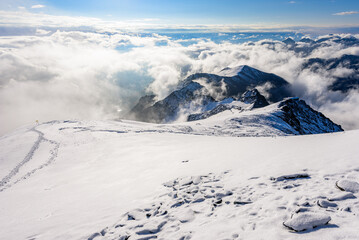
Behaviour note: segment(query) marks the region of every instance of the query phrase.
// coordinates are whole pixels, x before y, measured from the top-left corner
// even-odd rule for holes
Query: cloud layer
[[[217,73],[225,67],[234,67],[245,64],[267,72],[272,72],[286,79],[294,85],[296,93],[325,114],[348,129],[359,128],[358,118],[359,108],[358,90],[347,93],[331,92],[326,89],[333,81],[335,76],[349,74],[348,70],[341,66],[331,71],[314,72],[310,68],[301,72],[301,66],[306,59],[316,57],[327,59],[347,54],[359,55],[359,46],[347,46],[329,39],[324,41],[322,45],[307,55],[290,50],[287,45],[278,41],[266,40],[236,44],[225,41],[217,44],[209,39],[184,39],[174,40],[168,37],[155,34],[140,35],[117,32],[76,31],[70,30],[55,31],[38,28],[29,36],[10,36],[0,37],[0,135],[24,124],[33,123],[37,120],[42,121],[57,119],[111,119],[119,117],[119,111],[126,112],[135,104],[139,97],[146,93],[155,93],[159,99],[163,98],[176,88],[177,84],[187,76],[196,72]],[[339,35],[340,39],[348,35]],[[299,43],[304,47],[308,43]]]
[[[345,12],[339,12],[332,15],[340,16],[349,15],[359,14],[359,12],[357,11],[347,11]]]

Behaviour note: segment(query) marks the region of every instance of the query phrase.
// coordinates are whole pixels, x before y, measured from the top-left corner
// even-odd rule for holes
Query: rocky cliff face
[[[290,98],[283,101],[278,104],[279,111],[274,114],[290,125],[296,134],[300,134],[301,135],[305,134],[326,133],[343,131],[341,126],[332,122],[329,118],[325,117],[322,113],[314,110],[302,100],[300,100],[297,98]]]

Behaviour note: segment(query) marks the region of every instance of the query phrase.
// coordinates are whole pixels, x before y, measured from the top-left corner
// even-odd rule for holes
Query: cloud
[[[349,27],[346,25],[327,25],[301,26],[290,24],[263,24],[265,23],[257,24],[194,24],[190,25],[176,24],[168,24],[165,22],[161,22],[161,19],[136,19],[125,21],[113,21],[90,17],[82,17],[62,16],[51,15],[43,13],[38,13],[27,11],[22,11],[20,15],[18,11],[6,11],[0,10],[0,26],[12,27],[13,28],[19,27],[38,28],[51,28],[55,30],[59,29],[104,32],[146,32],[156,30],[161,30],[161,32],[174,31],[209,32],[280,32],[307,31],[315,33],[328,29],[327,31],[340,31],[340,29]],[[354,23],[349,26],[352,28],[359,27],[359,23]]]
[[[294,4],[297,2],[295,1],[290,1],[287,3]]]
[[[47,6],[39,4],[38,5],[34,5],[30,7],[33,9],[45,8]]]
[[[332,15],[339,16],[350,15],[359,14],[359,12],[357,11],[347,11],[345,12],[341,12],[335,13]]]
[[[354,90],[350,93],[340,101],[332,102],[321,107],[318,109],[321,111],[329,117],[329,118],[334,119],[339,123],[343,125],[346,130],[353,129],[358,129],[358,126],[359,127],[357,122],[353,121],[353,119],[359,119],[359,95],[357,91]]]
[[[330,71],[313,71],[309,69],[301,72],[301,65],[309,58],[318,57],[327,59],[345,54],[359,55],[359,48],[355,46],[347,46],[333,40],[334,38],[359,37],[355,35],[322,36],[323,43],[307,56],[289,50],[286,45],[280,41],[266,40],[238,44],[225,41],[216,43],[204,37],[200,39],[173,39],[163,35],[149,34],[125,33],[115,27],[106,25],[98,19],[78,18],[48,18],[45,27],[43,15],[38,14],[36,18],[31,18],[33,31],[26,32],[28,36],[12,36],[0,37],[0,135],[21,125],[31,123],[56,119],[113,119],[118,117],[118,110],[128,111],[144,93],[155,93],[159,99],[166,97],[170,92],[176,89],[178,83],[189,75],[197,72],[216,73],[226,67],[234,67],[245,64],[267,72],[272,72],[294,84],[297,95],[303,98],[316,109],[320,110],[347,129],[359,128],[356,115],[358,103],[358,91],[352,91],[346,94],[326,90],[336,76],[347,76],[351,72],[342,66]],[[24,13],[16,20],[9,18],[4,23],[10,28],[14,22],[26,24],[26,16],[34,16],[30,13]],[[86,23],[93,23],[93,28],[81,28]],[[246,38],[248,34],[240,37]]]

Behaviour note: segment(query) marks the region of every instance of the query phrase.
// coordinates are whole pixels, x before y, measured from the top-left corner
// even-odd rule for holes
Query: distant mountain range
[[[352,89],[359,89],[359,56],[349,54],[345,54],[340,57],[326,59],[318,58],[308,58],[304,63],[301,68],[303,70],[310,70],[316,73],[320,71],[332,71],[338,68],[339,69],[343,68],[347,69],[346,75],[342,76],[333,74],[334,81],[328,88],[328,90],[335,91],[339,91],[345,93]],[[288,47],[290,51],[291,50],[305,57],[309,56],[315,50],[324,47],[328,47],[328,40],[335,43],[339,43],[345,47],[359,47],[359,40],[353,36],[343,37],[332,35],[317,40],[313,40],[309,38],[304,38],[296,42],[292,38],[288,38],[283,41]]]
[[[312,71],[316,72],[325,70],[326,71],[334,70],[339,67],[348,69],[350,71],[345,77],[341,76],[333,76],[336,80],[329,86],[329,90],[336,91],[346,92],[350,90],[359,88],[359,56],[353,55],[343,55],[342,57],[338,58],[323,59],[319,58],[312,58],[307,60],[303,65],[303,69],[309,69]]]

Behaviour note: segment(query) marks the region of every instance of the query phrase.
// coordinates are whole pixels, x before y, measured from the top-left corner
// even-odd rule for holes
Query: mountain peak
[[[295,45],[296,43],[292,38],[288,38],[282,41],[282,42],[288,45]]]
[[[239,65],[241,66],[233,67],[234,68],[227,67],[223,69],[219,72],[219,75],[224,76],[231,77],[242,74],[251,73],[255,72],[259,73],[262,71],[258,71],[260,70],[254,68],[247,65]]]
[[[258,90],[254,88],[255,89],[249,90],[248,90],[244,93],[242,95],[240,99],[240,101],[241,101],[248,104],[253,104],[253,108],[259,108],[267,106],[269,104],[263,95],[260,94]]]

